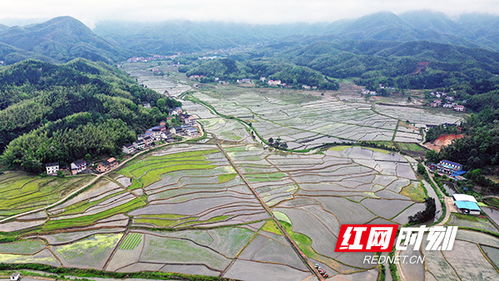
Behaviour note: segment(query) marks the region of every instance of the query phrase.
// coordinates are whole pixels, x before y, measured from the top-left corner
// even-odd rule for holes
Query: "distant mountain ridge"
[[[53,62],[65,62],[79,57],[97,61],[110,62],[120,60],[125,58],[126,54],[120,47],[113,44],[98,36],[89,28],[79,21],[71,17],[58,17],[42,23],[23,26],[17,26],[6,28],[0,26],[0,59],[9,64],[14,63],[29,58],[35,58]]]
[[[465,14],[453,20],[443,13],[428,11],[413,11],[397,15],[391,12],[381,12],[372,14],[355,19],[348,19],[327,23],[305,23],[265,25],[256,25],[240,23],[197,22],[183,21],[169,21],[154,23],[141,23],[110,21],[97,23],[94,31],[101,36],[115,42],[137,54],[152,53],[187,52],[236,47],[251,44],[266,44],[279,42],[283,40],[304,38],[308,36],[326,36],[342,40],[369,40],[405,42],[414,41],[428,41],[476,48],[478,47],[499,51],[499,16],[478,14]]]

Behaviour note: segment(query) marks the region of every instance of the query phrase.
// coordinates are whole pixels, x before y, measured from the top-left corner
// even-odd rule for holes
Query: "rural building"
[[[476,215],[480,215],[481,210],[477,203],[477,201],[474,196],[465,194],[453,194],[452,196],[454,200],[454,203],[457,208],[461,213],[466,214]]]
[[[122,147],[122,152],[126,154],[132,154],[136,152],[136,149],[134,145],[135,143],[131,145],[126,145]]]
[[[282,85],[282,84],[281,80],[270,80],[266,83],[270,86],[278,86]]]
[[[454,110],[459,112],[463,112],[465,109],[466,108],[462,105],[456,105],[455,107],[454,105]]]
[[[47,175],[56,175],[57,173],[60,169],[59,163],[49,163],[44,167],[46,167],[46,171]]]
[[[461,213],[465,214],[476,215],[480,215],[481,211],[481,210],[477,203],[469,201],[454,201],[455,205]]]
[[[114,158],[110,158],[105,161],[99,163],[97,167],[97,171],[101,173],[107,172],[108,171],[114,168],[119,164],[117,160]]]
[[[71,173],[74,175],[78,174],[82,172],[87,169],[87,162],[83,160],[78,160],[76,161],[71,163],[70,165]]]
[[[473,202],[477,203],[477,201],[474,196],[465,194],[453,194],[452,196],[455,201],[466,201]]]
[[[243,79],[237,79],[236,83],[237,82],[239,84],[251,84],[253,83],[251,79],[245,78]]]
[[[462,171],[463,166],[461,164],[447,160],[441,160],[436,166],[438,170],[438,171],[442,172],[446,174],[451,174],[455,172]]]

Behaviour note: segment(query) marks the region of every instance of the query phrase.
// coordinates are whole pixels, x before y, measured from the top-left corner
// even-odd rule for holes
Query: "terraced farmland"
[[[11,246],[0,247],[0,261],[17,262],[29,252],[31,261],[60,266],[78,266],[122,272],[147,270],[202,274],[249,280],[262,280],[268,273],[276,280],[300,280],[313,276],[307,263],[320,263],[332,273],[347,274],[363,272],[369,277],[375,269],[362,266],[354,255],[339,255],[332,252],[339,224],[352,220],[352,211],[356,222],[389,222],[405,223],[408,215],[421,209],[422,205],[400,194],[401,189],[416,182],[410,163],[403,156],[356,147],[346,147],[312,155],[285,154],[266,151],[253,144],[244,145],[182,144],[169,147],[138,158],[108,177],[102,179],[90,189],[62,204],[48,210],[49,218],[40,214],[25,228],[17,229],[16,233],[28,241],[45,241],[24,251],[23,255],[12,253]],[[2,225],[2,229],[27,219],[22,217]],[[93,252],[91,259],[85,259],[85,251]],[[383,208],[388,201],[392,207],[389,211]],[[285,236],[276,223],[286,230]],[[286,237],[293,239],[295,244],[290,244]]]
[[[50,177],[36,177],[20,172],[9,172],[0,175],[0,206],[0,218],[18,214],[47,206],[56,202],[63,197],[92,179],[92,176],[79,176],[62,178]]]
[[[460,121],[460,116],[431,113],[421,109],[376,105],[356,100],[346,101],[334,96],[322,98],[301,91],[278,89],[259,89],[228,86],[211,91],[196,92],[190,99],[194,101],[198,100],[211,106],[219,113],[228,116],[236,117],[251,123],[257,132],[265,139],[279,137],[288,144],[289,148],[298,150],[316,147],[326,143],[352,142],[363,141],[394,141],[404,143],[417,143],[421,141],[422,137],[418,129],[408,126],[399,126],[397,122],[409,120],[413,123],[429,124],[454,123]]]
[[[184,101],[184,108],[199,117],[208,137],[195,143],[173,144],[137,157],[118,170],[104,176],[86,190],[56,206],[26,216],[22,212],[50,203],[81,183],[73,182],[59,182],[54,178],[44,178],[6,173],[0,177],[0,190],[11,192],[5,202],[20,209],[9,206],[3,211],[22,213],[18,218],[0,224],[0,257],[0,263],[36,263],[64,267],[88,268],[116,272],[172,272],[230,278],[240,280],[271,281],[319,280],[313,264],[318,264],[337,280],[376,280],[379,267],[363,264],[363,254],[334,252],[339,226],[346,223],[407,223],[409,217],[424,208],[423,200],[426,194],[414,171],[417,162],[410,157],[380,149],[362,147],[353,143],[360,140],[375,141],[414,150],[421,137],[418,131],[402,121],[436,123],[457,121],[459,117],[443,115],[427,117],[419,110],[403,112],[404,108],[380,106],[368,103],[360,98],[347,99],[329,95],[323,97],[302,91],[237,88],[231,86],[192,94],[193,99]],[[458,257],[464,252],[427,252],[429,263],[415,271],[428,280],[440,280],[442,273],[449,272],[447,280],[474,280],[480,276],[485,280],[494,280],[494,268],[489,261],[498,256],[497,239],[489,235],[466,231],[458,235],[459,245],[471,253],[466,262],[473,260],[473,268],[457,271],[452,269],[466,266]],[[2,185],[2,178],[18,177],[17,183],[53,180],[63,193],[46,193],[47,199],[25,202],[22,198],[31,192],[16,191],[8,184]],[[178,75],[167,76],[164,85],[160,78],[138,66],[131,71],[143,76],[140,80],[152,88],[177,96],[185,86],[176,87]],[[306,149],[332,142],[346,142],[323,151],[296,153],[270,150],[260,143],[255,133],[266,139],[281,137],[292,149]],[[492,225],[479,224],[488,231]],[[451,223],[462,223],[457,216]]]

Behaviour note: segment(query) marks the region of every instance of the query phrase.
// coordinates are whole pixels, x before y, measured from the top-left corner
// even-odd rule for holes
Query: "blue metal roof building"
[[[461,212],[469,214],[480,214],[481,210],[477,203],[470,201],[456,201],[454,202],[456,206]]]

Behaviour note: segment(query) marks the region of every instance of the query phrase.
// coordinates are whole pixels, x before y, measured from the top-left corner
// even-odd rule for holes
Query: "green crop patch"
[[[142,242],[143,234],[137,233],[129,233],[122,242],[119,247],[119,249],[124,250],[132,250],[134,249]]]
[[[234,174],[227,174],[219,175],[218,178],[218,183],[223,183],[233,180],[236,176],[238,174],[232,173]]]
[[[53,177],[48,177],[34,176],[20,172],[8,172],[0,175],[0,194],[2,194],[0,201],[0,215],[5,216],[10,216],[29,211],[49,205],[58,201],[66,195],[82,186],[91,180],[93,176],[88,175],[64,177],[65,178]]]
[[[283,235],[282,233],[276,224],[273,220],[269,220],[262,226],[261,230],[265,231],[279,235]]]
[[[112,216],[117,214],[126,213],[139,208],[146,206],[147,202],[146,200],[146,196],[142,196],[133,199],[124,204],[120,205],[99,213],[95,214],[89,215],[66,219],[54,220],[50,220],[41,227],[41,231],[52,231],[72,227],[79,227],[84,226],[91,225],[98,221]]]
[[[409,198],[416,202],[424,202],[425,198],[427,197],[424,186],[421,184],[416,184],[412,183],[401,189],[400,194]]]

